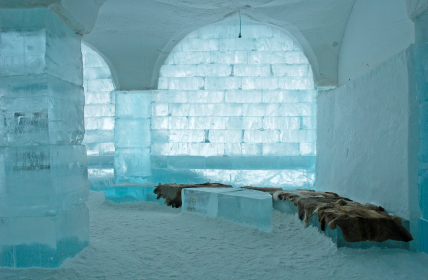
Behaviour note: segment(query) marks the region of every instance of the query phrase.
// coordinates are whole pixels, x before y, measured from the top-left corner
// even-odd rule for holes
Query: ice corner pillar
[[[82,84],[82,69],[81,36],[76,34],[58,15],[46,8],[35,8],[31,9],[0,9],[0,267],[59,267],[66,258],[74,256],[89,244],[89,213],[85,203],[88,196],[88,181],[86,148],[81,144],[84,134],[84,96]]]

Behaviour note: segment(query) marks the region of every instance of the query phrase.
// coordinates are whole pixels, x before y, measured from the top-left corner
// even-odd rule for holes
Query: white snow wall
[[[208,26],[190,34],[177,45],[161,68],[158,91],[153,92],[151,126],[151,169],[153,183],[177,182],[181,183],[214,181],[238,186],[249,185],[266,187],[299,188],[312,188],[314,177],[316,130],[316,99],[311,68],[299,45],[284,32],[270,26],[247,22],[242,23],[242,38],[238,38],[240,22],[235,20]]]
[[[315,189],[322,191],[332,191],[361,203],[371,203],[382,206],[388,211],[411,221],[412,234],[416,235],[416,220],[419,216],[417,185],[418,163],[417,159],[418,139],[418,110],[416,99],[413,58],[413,48],[411,47],[387,60],[367,74],[337,89],[320,93],[318,97],[318,124],[317,143],[318,149],[316,174],[317,178]]]
[[[103,190],[108,186],[114,182],[114,155],[115,151],[114,138],[115,112],[115,102],[114,85],[109,67],[102,56],[82,42],[83,74],[83,83],[85,98],[84,120],[85,124],[85,133],[83,143],[87,147],[89,188],[93,190]]]

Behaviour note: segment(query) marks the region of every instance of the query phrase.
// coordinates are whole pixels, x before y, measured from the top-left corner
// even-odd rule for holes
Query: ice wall
[[[83,115],[84,105],[84,97],[82,83],[82,59],[80,47],[80,36],[74,32],[52,12],[46,9],[0,9],[0,266],[13,267],[57,267],[68,257],[73,256],[89,244],[89,213],[84,203],[88,196],[87,161],[85,146],[81,145],[84,133]]]
[[[176,182],[181,183],[214,181],[239,186],[248,185],[268,187],[298,188],[302,187],[311,188],[313,184],[316,147],[316,99],[311,68],[304,54],[296,42],[280,30],[269,26],[243,22],[242,29],[242,38],[238,38],[240,21],[230,21],[203,28],[190,34],[176,46],[161,69],[157,92],[153,90],[151,126],[151,173],[153,182]]]
[[[420,140],[418,153],[419,165],[418,175],[419,193],[419,203],[421,211],[421,216],[419,220],[419,250],[428,253],[428,23],[428,11],[425,11],[418,16],[415,21],[416,31],[416,38],[415,59],[417,100],[419,104],[419,140]]]
[[[415,227],[419,212],[417,201],[417,150],[418,146],[417,123],[417,108],[414,76],[413,47],[397,54],[377,67],[369,73],[335,90],[320,93],[318,97],[318,135],[317,174],[316,189],[322,191],[331,191],[362,203],[372,203],[384,207],[387,211],[406,219],[410,220],[412,233],[416,238],[417,234]]]
[[[114,184],[114,155],[115,151],[114,140],[115,110],[115,104],[114,85],[109,67],[101,56],[84,43],[82,43],[83,69],[83,82],[85,97],[85,109],[84,113],[85,129],[85,134],[83,144],[87,146],[88,166],[89,188],[93,190],[104,190],[107,185]]]

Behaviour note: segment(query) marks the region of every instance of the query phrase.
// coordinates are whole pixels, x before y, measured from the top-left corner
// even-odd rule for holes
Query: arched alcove
[[[115,110],[114,85],[110,69],[104,59],[94,50],[88,45],[82,42],[83,73],[85,100],[85,109],[84,113],[85,127],[85,134],[83,144],[87,147],[88,165],[89,187],[93,190],[103,190],[105,187],[114,182],[114,155],[115,151],[114,138]]]
[[[316,150],[316,97],[311,66],[297,42],[280,30],[270,26],[244,21],[241,28],[238,19],[204,27],[186,36],[172,51],[161,68],[158,89],[153,96],[151,127],[152,131],[151,161],[153,182],[175,181],[179,183],[214,181],[240,186],[246,185],[289,188],[312,188],[314,180],[314,170]],[[242,38],[238,38],[240,27]]]

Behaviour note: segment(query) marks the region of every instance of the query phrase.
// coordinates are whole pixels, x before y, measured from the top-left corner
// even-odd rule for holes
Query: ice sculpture
[[[45,9],[0,9],[0,189],[0,266],[13,267],[57,267],[68,257],[73,256],[87,246],[89,241],[89,213],[84,203],[88,196],[87,159],[85,146],[81,145],[84,132],[83,116],[84,98],[82,83],[82,59],[80,47],[81,39],[65,23],[49,10]]]
[[[300,188],[313,188],[316,147],[316,98],[311,67],[298,44],[280,30],[270,26],[243,22],[241,39],[237,38],[239,33],[239,21],[230,21],[205,27],[190,34],[177,45],[161,68],[158,89],[152,93],[151,139],[151,154],[150,161],[152,182],[201,183],[208,181],[230,184],[236,187],[246,185],[265,187]]]
[[[85,99],[85,134],[83,144],[87,146],[89,183],[89,188],[93,190],[104,190],[106,186],[114,184],[114,155],[115,151],[114,140],[115,110],[115,102],[114,87],[110,70],[103,58],[86,44],[82,42],[83,72]]]

